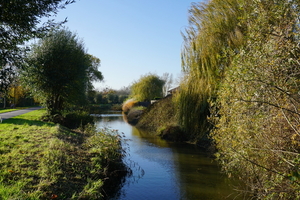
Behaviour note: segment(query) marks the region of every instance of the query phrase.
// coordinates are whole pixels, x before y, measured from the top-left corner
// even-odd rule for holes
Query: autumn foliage
[[[123,112],[127,113],[128,112],[129,112],[131,108],[138,105],[138,102],[137,101],[133,99],[128,99],[130,100],[125,101],[123,104],[122,108]]]

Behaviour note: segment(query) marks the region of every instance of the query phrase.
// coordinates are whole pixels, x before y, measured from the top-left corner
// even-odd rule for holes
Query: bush
[[[46,115],[42,116],[41,120],[44,121],[57,123],[67,127],[71,129],[75,129],[79,127],[83,127],[94,122],[93,119],[93,118],[88,112],[84,111],[76,110],[78,111],[70,111],[63,113],[65,114]]]
[[[69,128],[77,128],[81,126],[83,127],[89,124],[93,123],[93,118],[88,112],[84,111],[72,111],[74,112],[67,113],[64,118],[63,125]]]
[[[252,194],[256,199],[300,199],[300,138],[299,134],[300,98],[299,91],[300,75],[299,59],[300,55],[299,40],[299,30],[295,31],[291,26],[296,22],[290,17],[294,14],[298,16],[299,12],[293,13],[296,3],[288,6],[285,1],[278,1],[276,5],[270,2],[265,8],[253,5],[256,13],[261,14],[249,16],[249,23],[252,27],[247,39],[247,46],[239,50],[239,54],[232,58],[232,64],[225,74],[225,78],[218,92],[218,107],[220,108],[214,116],[217,123],[212,136],[216,143],[218,151],[217,158],[222,164],[224,170],[230,175],[234,175],[245,182],[249,189],[248,193]],[[289,13],[289,17],[283,19],[280,13]]]

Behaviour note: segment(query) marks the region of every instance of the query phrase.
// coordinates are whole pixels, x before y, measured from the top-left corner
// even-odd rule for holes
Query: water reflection
[[[128,177],[124,185],[121,190],[121,194],[111,199],[125,200],[146,199],[170,199],[174,200],[179,199],[185,200],[196,199],[209,199],[213,200],[228,199],[233,199],[237,195],[230,186],[231,184],[227,178],[221,174],[216,162],[207,156],[193,145],[183,144],[178,144],[170,143],[150,134],[139,130],[124,122],[121,114],[115,115],[101,115],[101,118],[98,118],[97,126],[100,127],[104,126],[119,130],[119,132],[123,132],[126,137],[129,153],[124,161],[132,168],[133,172],[132,176]]]

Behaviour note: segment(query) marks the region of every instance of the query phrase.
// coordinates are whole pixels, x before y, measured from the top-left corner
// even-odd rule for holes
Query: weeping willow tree
[[[239,19],[244,15],[243,5],[237,0],[213,0],[208,3],[193,3],[189,11],[189,26],[185,29],[184,39],[184,43],[182,51],[182,63],[183,69],[186,73],[185,81],[180,84],[180,92],[176,99],[179,106],[179,121],[186,132],[190,134],[191,139],[201,139],[205,136],[209,127],[207,120],[210,106],[209,101],[213,100],[219,83],[223,76],[224,71],[231,61],[228,53],[228,49],[236,49],[243,44],[243,33],[246,27],[241,24]]]

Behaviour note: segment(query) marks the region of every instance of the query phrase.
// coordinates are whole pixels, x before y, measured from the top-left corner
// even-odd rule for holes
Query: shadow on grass
[[[16,118],[11,118],[3,120],[2,123],[2,124],[6,124],[23,125],[28,125],[32,126],[30,125],[42,126],[46,125],[52,127],[56,125],[53,123],[45,122],[37,120],[32,120],[26,119],[15,117]]]

